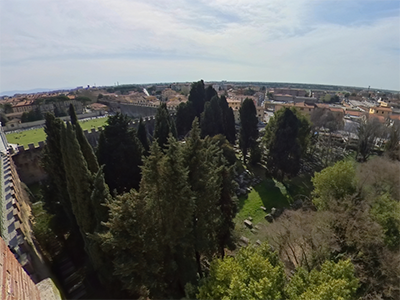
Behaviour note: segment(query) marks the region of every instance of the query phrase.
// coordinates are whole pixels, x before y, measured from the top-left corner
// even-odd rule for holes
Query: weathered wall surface
[[[30,144],[28,149],[25,150],[22,146],[18,148],[18,152],[12,156],[12,158],[16,166],[16,169],[21,180],[23,182],[28,185],[45,179],[47,175],[46,175],[41,164],[42,150],[44,146],[44,142],[40,142],[38,147],[36,147],[32,144]]]
[[[25,272],[17,260],[14,255],[8,248],[5,242],[0,237],[0,299],[40,300],[41,299],[39,290],[30,278]]]

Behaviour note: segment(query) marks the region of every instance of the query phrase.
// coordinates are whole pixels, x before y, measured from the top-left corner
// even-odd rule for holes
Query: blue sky
[[[135,83],[207,80],[262,81],[333,84],[400,90],[400,5],[398,0],[221,0],[208,1],[202,0],[66,0],[62,1],[44,0],[1,0],[0,5],[0,91],[71,87],[86,85],[112,85],[116,82],[123,83]]]

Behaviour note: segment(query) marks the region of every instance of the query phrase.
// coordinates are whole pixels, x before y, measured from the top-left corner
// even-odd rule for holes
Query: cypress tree
[[[156,115],[155,119],[154,139],[158,140],[159,146],[164,149],[167,142],[170,132],[175,138],[177,134],[175,124],[169,113],[165,103],[162,103],[158,109]]]
[[[176,124],[177,132],[178,136],[183,136],[187,134],[190,131],[192,123],[195,117],[195,111],[193,105],[193,103],[189,101],[185,102],[187,103],[183,103],[183,102],[179,104],[176,113]]]
[[[255,105],[251,99],[247,98],[243,101],[240,110],[240,120],[241,122],[239,144],[243,154],[243,159],[246,163],[246,158],[249,147],[250,149],[256,141],[258,137],[258,130],[257,126],[258,122]]]
[[[214,163],[217,155],[221,152],[214,143],[206,143],[200,139],[200,132],[197,119],[193,123],[191,133],[185,144],[184,153],[185,162],[189,169],[189,174],[188,181],[195,200],[195,209],[193,213],[193,223],[194,255],[196,259],[198,274],[202,277],[202,271],[200,257],[203,255],[210,257],[216,252],[217,248],[216,230],[218,223],[220,214],[218,208],[218,204],[221,188],[221,177],[218,175],[220,171],[220,167]]]
[[[99,169],[99,167],[96,156],[95,155],[93,149],[86,138],[80,125],[77,117],[75,111],[74,107],[71,103],[69,109],[69,110],[71,121],[71,123],[75,131],[77,140],[78,140],[81,150],[83,154],[88,165],[89,170],[93,173],[97,173]]]
[[[302,118],[298,118],[296,110],[285,108],[276,112],[269,122],[266,128],[264,139],[267,150],[267,167],[270,173],[279,180],[283,180],[284,176],[294,176],[300,171],[300,159],[305,150],[310,133],[310,126],[309,122]]]
[[[138,189],[141,177],[140,166],[142,163],[142,154],[143,150],[140,142],[134,129],[129,128],[129,119],[126,115],[117,114],[108,118],[107,124],[102,132],[101,132],[97,149],[97,156],[99,164],[104,165],[104,169],[105,179],[111,191],[115,190],[119,193],[133,189]]]
[[[218,134],[223,134],[222,114],[221,109],[219,105],[219,100],[218,96],[214,96],[210,102],[206,102],[204,112],[202,113],[201,126],[201,133],[202,137],[209,136],[211,137]]]
[[[72,208],[83,237],[86,238],[86,233],[92,233],[96,227],[96,223],[91,204],[90,197],[93,186],[93,178],[87,166],[87,163],[81,151],[78,141],[77,141],[75,132],[70,123],[68,121],[66,129],[64,125],[62,132],[62,138],[63,158],[66,174],[66,180],[68,192],[71,200]]]
[[[201,117],[200,116],[204,109],[205,99],[205,93],[204,82],[205,81],[201,80],[200,81],[192,83],[191,88],[188,99],[188,101],[192,103],[194,108],[195,114],[199,119]]]
[[[211,86],[213,85],[209,85],[205,90],[205,103],[210,101],[214,96],[217,96],[218,98],[218,94],[217,91]]]
[[[144,123],[142,118],[140,118],[139,124],[137,132],[137,137],[141,143],[145,152],[146,157],[147,156],[149,152],[149,141],[147,135],[146,127]]]
[[[225,253],[224,249],[227,247],[232,251],[235,247],[235,239],[233,234],[235,226],[233,219],[235,218],[237,211],[237,199],[234,190],[236,186],[234,180],[234,166],[227,167],[223,160],[220,160],[220,164],[223,166],[220,170],[220,175],[222,179],[220,197],[218,203],[221,215],[219,221],[217,228],[217,236],[218,250],[221,258],[223,258]]]
[[[188,280],[194,279],[193,268],[190,262],[190,251],[193,241],[190,234],[192,229],[192,218],[194,206],[191,190],[187,183],[188,177],[188,172],[184,165],[180,144],[170,135],[167,146],[165,150],[165,155],[162,155],[157,143],[153,143],[151,147],[151,154],[145,162],[143,169],[143,175],[140,188],[140,194],[146,201],[152,223],[151,227],[156,238],[153,242],[153,248],[160,252],[153,259],[154,263],[159,264],[161,272],[159,272],[166,286],[161,290],[161,294],[154,296],[161,297],[182,296],[184,293],[184,286]]]
[[[76,114],[75,109],[72,103],[69,105],[69,109],[68,112],[70,116],[70,120],[72,125],[76,125],[78,123],[78,119]]]
[[[236,138],[236,132],[234,114],[232,108],[230,108],[227,101],[225,96],[222,95],[219,99],[219,105],[221,110],[222,116],[222,121],[223,133],[227,139],[231,144],[235,144]]]
[[[61,132],[61,143],[63,151],[63,161],[66,173],[66,184],[69,196],[71,200],[72,209],[85,244],[85,251],[89,256],[95,270],[100,272],[100,279],[104,280],[109,277],[108,270],[110,266],[100,247],[99,242],[91,238],[97,231],[102,231],[101,222],[106,221],[107,215],[103,204],[107,203],[111,199],[104,181],[101,169],[96,174],[92,174],[89,169],[81,150],[72,125],[67,121],[67,127],[63,126]]]
[[[77,229],[76,219],[73,213],[66,184],[66,175],[63,160],[61,141],[61,131],[64,125],[60,119],[55,118],[53,114],[47,112],[45,116],[46,119],[44,129],[46,135],[46,143],[43,151],[42,164],[45,171],[48,176],[47,183],[43,186],[46,204],[51,213],[55,213],[61,223],[67,217],[71,228]],[[59,207],[61,204],[62,208]]]

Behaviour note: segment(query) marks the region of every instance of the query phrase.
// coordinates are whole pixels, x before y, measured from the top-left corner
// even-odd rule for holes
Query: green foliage
[[[145,294],[147,289],[152,297],[164,298],[179,295],[179,286],[183,287],[186,282],[194,279],[195,275],[191,257],[193,240],[191,235],[192,229],[194,202],[190,188],[187,184],[188,172],[184,164],[181,146],[170,136],[164,155],[156,142],[151,145],[149,157],[144,160],[143,175],[140,187],[140,193],[133,191],[118,197],[114,202],[109,204],[110,210],[110,218],[106,226],[110,229],[107,233],[100,235],[105,247],[115,254],[114,266],[116,275],[120,277],[125,287],[133,294]]]
[[[233,197],[233,168],[227,166],[222,151],[212,139],[200,140],[198,124],[195,120],[190,136],[183,145],[170,136],[163,152],[157,143],[153,143],[150,148],[150,154],[144,161],[139,193],[132,192],[117,197],[116,201],[108,204],[110,208],[110,217],[106,225],[110,231],[98,235],[103,244],[103,248],[115,254],[114,258],[115,274],[122,280],[124,287],[134,294],[156,298],[177,297],[183,296],[183,288],[187,282],[195,283],[197,274],[202,275],[202,259],[206,258],[210,259],[217,253],[223,253],[226,246],[232,246],[233,218],[236,212],[236,204]]]
[[[78,141],[83,155],[87,163],[89,170],[93,173],[97,173],[99,169],[99,167],[96,156],[95,155],[92,148],[84,134],[77,117],[74,106],[71,103],[69,107],[69,112],[71,120],[72,125],[75,130],[76,137]]]
[[[42,165],[48,177],[47,182],[42,187],[46,208],[51,214],[56,214],[57,220],[66,222],[65,218],[67,217],[69,221],[69,226],[76,229],[76,219],[72,211],[72,208],[66,184],[66,173],[63,161],[63,150],[61,144],[61,131],[65,124],[59,119],[55,118],[53,114],[47,113],[45,116],[46,120],[44,130],[47,136],[44,151],[43,149]]]
[[[235,144],[236,136],[235,120],[232,108],[230,108],[227,102],[226,97],[222,95],[219,99],[219,105],[221,109],[222,117],[222,123],[223,133],[231,144]]]
[[[243,155],[244,163],[246,160],[247,152],[249,148],[251,148],[256,141],[258,137],[258,127],[257,129],[258,122],[256,110],[254,103],[251,99],[246,98],[243,102],[240,108],[240,119],[241,125],[239,135],[239,145],[242,151]]]
[[[54,217],[54,215],[48,213],[44,207],[44,202],[39,201],[32,204],[32,213],[34,218],[33,225],[33,230],[35,237],[41,246],[45,251],[51,255],[51,246],[52,242],[55,237],[55,235],[52,229],[52,224]]]
[[[270,120],[265,130],[264,142],[267,149],[267,167],[270,173],[279,180],[283,180],[285,176],[291,177],[296,176],[300,169],[301,158],[305,153],[308,146],[310,135],[310,125],[309,121],[298,113],[296,109],[283,108],[274,114],[274,115]]]
[[[4,125],[9,121],[6,115],[4,114],[6,113],[1,112],[0,115],[0,121],[2,126],[6,126]]]
[[[390,198],[389,194],[384,194],[376,199],[372,206],[371,211],[372,217],[382,226],[385,236],[385,242],[389,248],[394,250],[399,249],[400,245],[400,203]]]
[[[397,160],[400,161],[400,123],[398,122],[394,122],[390,129],[389,138],[389,139],[385,145],[385,151],[388,156],[393,160]]]
[[[119,194],[124,191],[128,191],[133,188],[138,189],[141,177],[140,171],[140,167],[142,163],[142,147],[141,143],[136,136],[136,132],[129,127],[130,119],[125,115],[117,114],[108,118],[107,124],[100,135],[98,147],[96,152],[99,164],[104,166],[105,179],[111,191],[116,190]]]
[[[309,272],[299,266],[295,274],[290,280],[286,279],[283,266],[276,253],[270,251],[268,244],[264,243],[258,247],[250,246],[240,249],[236,256],[213,260],[211,264],[209,277],[201,281],[197,298],[202,299],[291,299],[295,300],[306,299],[336,299],[341,300],[354,299],[358,284],[358,280],[355,276],[354,267],[350,260],[335,262],[327,261],[322,265],[320,271],[314,269]]]
[[[195,113],[195,115],[199,118],[204,109],[205,99],[205,91],[204,82],[205,81],[201,80],[200,81],[192,83],[191,88],[188,99],[189,102],[192,102]]]
[[[205,103],[210,101],[213,97],[217,96],[218,98],[218,94],[216,90],[211,86],[213,85],[209,85],[205,90]]]
[[[139,124],[137,132],[137,137],[141,143],[146,155],[148,154],[149,150],[149,140],[147,136],[147,132],[145,124],[144,125],[143,120],[144,119],[140,118]]]
[[[282,264],[280,263],[276,254],[270,252],[268,244],[263,243],[260,247],[251,246],[241,249],[235,257],[229,257],[213,260],[211,264],[209,276],[201,282],[198,295],[198,299],[283,299],[283,290],[285,282],[285,276]]]
[[[12,104],[10,103],[5,103],[3,106],[4,113],[7,114],[12,113],[13,111]]]
[[[183,136],[187,134],[190,131],[192,123],[195,117],[195,112],[194,107],[192,102],[189,101],[185,103],[183,102],[178,105],[176,113],[176,124],[178,136]]]
[[[219,134],[212,137],[213,142],[214,142],[222,149],[225,159],[229,165],[233,165],[236,163],[237,159],[235,151],[232,146],[224,135],[220,134]]]
[[[202,137],[208,136],[212,136],[223,133],[222,114],[221,109],[219,105],[219,100],[218,96],[214,96],[209,102],[206,102],[204,111],[201,116],[201,133]]]
[[[158,143],[161,148],[163,148],[166,146],[169,134],[171,133],[176,139],[176,128],[174,120],[171,117],[168,111],[167,107],[165,103],[162,103],[158,109],[156,114],[155,121],[154,138]]]
[[[248,88],[244,90],[243,94],[247,96],[252,96],[256,93],[255,92],[253,89],[249,88]]]
[[[285,289],[287,295],[289,299],[298,300],[326,300],[337,299],[339,300],[354,299],[358,284],[358,280],[354,274],[354,267],[350,260],[336,262],[326,261],[321,267],[320,271],[314,269],[310,272],[308,272],[302,268],[298,268]]]
[[[44,119],[43,118],[43,114],[41,112],[39,107],[37,107],[37,108],[28,112],[24,112],[21,117],[21,122],[23,123],[27,122],[31,122]]]
[[[353,161],[339,161],[334,166],[325,168],[320,172],[315,174],[312,180],[314,187],[313,196],[313,203],[320,209],[326,209],[330,200],[335,199],[339,200],[346,196],[354,194],[356,191],[356,175]]]

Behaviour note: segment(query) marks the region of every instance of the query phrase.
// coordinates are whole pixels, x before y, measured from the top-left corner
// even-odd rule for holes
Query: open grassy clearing
[[[46,140],[46,135],[43,128],[38,128],[36,129],[32,129],[19,132],[15,133],[6,134],[6,137],[9,143],[14,144],[23,145],[26,149],[28,146],[28,144],[33,143],[38,146],[38,142]],[[94,127],[96,129],[105,125],[108,118],[99,118],[95,119],[82,121],[80,123],[83,130],[90,130]]]
[[[281,183],[269,178],[264,179],[261,183],[252,188],[251,192],[246,196],[239,197],[238,210],[238,214],[234,220],[235,224],[235,232],[238,237],[244,236],[248,238],[251,242],[255,242],[258,238],[256,230],[252,230],[245,225],[244,226],[244,221],[250,217],[254,226],[258,225],[259,227],[268,226],[268,222],[263,218],[270,212],[273,207],[278,208],[289,207],[290,203],[300,195],[308,196],[312,189],[312,185],[310,181],[310,176],[300,175],[287,182],[286,183],[286,187]],[[260,208],[262,206],[266,208],[266,212]]]

